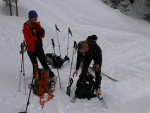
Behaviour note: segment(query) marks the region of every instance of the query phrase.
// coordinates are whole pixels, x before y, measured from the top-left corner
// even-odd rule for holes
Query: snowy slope
[[[116,10],[113,9],[103,3],[102,0],[42,0],[44,1],[36,0],[28,0],[24,1],[19,1],[19,17],[14,16],[10,17],[8,8],[4,7],[4,3],[0,0],[0,60],[0,87],[1,91],[0,96],[0,113],[17,113],[25,110],[29,90],[27,86],[31,82],[32,74],[32,69],[30,61],[26,53],[24,54],[25,68],[25,78],[27,94],[26,95],[22,76],[21,92],[18,92],[19,86],[20,68],[21,64],[20,45],[23,39],[22,29],[23,23],[27,20],[27,16],[28,11],[33,9],[37,11],[39,16],[38,20],[45,29],[46,33],[44,40],[44,47],[45,53],[53,52],[51,41],[53,37],[56,45],[55,49],[57,54],[59,55],[59,49],[58,49],[55,25],[56,23],[60,30],[59,37],[62,54],[62,56],[65,56],[67,52],[68,28],[69,26],[73,35],[69,40],[69,56],[71,60],[73,49],[73,41],[78,41],[86,39],[89,35],[96,34],[98,37],[98,42],[103,52],[103,61],[102,72],[110,76],[119,80],[118,82],[114,82],[102,75],[102,94],[109,108],[102,108],[100,103],[97,98],[92,99],[89,101],[85,99],[83,100],[77,100],[75,104],[69,102],[75,90],[76,79],[77,81],[78,77],[74,77],[74,82],[72,86],[72,90],[71,97],[69,97],[65,94],[71,65],[71,63],[65,63],[59,71],[61,81],[62,89],[59,88],[59,82],[57,82],[54,99],[45,104],[43,109],[40,107],[38,98],[32,94],[30,100],[30,104],[28,109],[28,113],[100,113],[150,113],[150,81],[149,71],[150,63],[149,57],[150,57],[149,49],[150,51],[150,31],[149,33],[150,26],[147,22],[137,17],[136,13],[134,18],[125,15]],[[74,71],[76,60],[76,53],[74,56],[72,73]],[[52,69],[55,73],[57,75],[57,69]]]

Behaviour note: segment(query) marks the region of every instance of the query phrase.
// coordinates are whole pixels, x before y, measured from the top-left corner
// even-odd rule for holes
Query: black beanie
[[[91,38],[93,40],[97,40],[98,39],[96,35],[92,35]]]

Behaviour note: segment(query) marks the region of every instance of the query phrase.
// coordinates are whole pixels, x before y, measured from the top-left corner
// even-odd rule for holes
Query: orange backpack
[[[47,69],[36,69],[35,74],[34,90],[34,93],[39,96],[41,96],[46,93],[49,93],[50,91],[50,81],[49,70]]]

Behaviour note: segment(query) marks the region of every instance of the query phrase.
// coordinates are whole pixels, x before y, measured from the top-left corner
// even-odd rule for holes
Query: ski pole
[[[32,87],[31,87],[30,88],[29,94],[26,106],[26,111],[22,112],[18,112],[21,113],[27,113],[28,105],[31,103],[29,103],[31,92]],[[33,74],[31,85],[32,86],[33,84],[34,75]]]
[[[58,33],[57,31],[61,32],[60,31],[57,26],[55,23],[55,25],[56,31],[58,43],[60,55],[61,58],[61,53],[60,46],[59,42]]]
[[[103,75],[107,77],[109,79],[115,82],[119,81],[118,80],[111,77],[103,73],[100,74]],[[95,70],[91,68],[93,71]]]
[[[55,54],[55,45],[53,39],[51,39],[53,47],[54,53]],[[60,89],[61,87],[60,77],[59,74],[58,67],[57,67],[57,71],[59,79]],[[57,65],[57,60],[55,55],[56,65]]]
[[[69,43],[69,35],[70,33],[72,37],[72,33],[69,27],[68,29],[68,37],[67,50],[67,58],[68,56]]]
[[[66,92],[67,95],[70,96],[71,88],[72,82],[73,84],[73,79],[71,77],[70,79],[72,66],[73,62],[73,59],[77,45],[76,41],[74,41],[74,44],[73,49],[74,47],[73,51],[72,58],[70,71],[69,80]]]
[[[21,43],[20,47],[21,49],[20,54],[22,54],[21,67],[20,71],[20,75],[19,88],[19,93],[20,91],[21,79],[22,70],[23,58],[23,43]]]
[[[111,77],[103,73],[100,74],[103,75],[107,77],[109,79],[115,82],[119,81],[118,80]],[[88,73],[94,77],[95,78],[93,74],[88,71]]]
[[[105,76],[111,80],[115,82],[119,81],[118,80],[111,77],[103,73],[100,73]]]
[[[25,79],[25,75],[24,62],[24,53],[26,50],[26,45],[24,40],[23,43],[22,42],[20,46],[21,48],[20,54],[22,54],[21,66],[20,75],[19,90],[20,93],[21,78],[21,75],[23,71],[24,80],[25,94],[26,96],[26,90]],[[22,68],[23,68],[23,69],[22,70]]]

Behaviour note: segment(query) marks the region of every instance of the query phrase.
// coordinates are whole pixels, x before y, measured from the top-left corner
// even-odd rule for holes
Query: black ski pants
[[[45,54],[43,49],[42,46],[36,46],[35,51],[36,52],[28,52],[30,51],[27,52],[33,66],[33,74],[35,71],[34,65],[37,64],[38,64],[37,58],[38,58],[41,64],[44,69],[49,69],[50,76],[51,78],[54,77],[54,74],[49,67],[46,61]]]
[[[84,81],[87,71],[88,73],[88,69],[92,60],[93,59],[90,59],[86,58],[85,60],[84,58],[83,67],[81,73],[81,79],[83,79]],[[99,72],[95,71],[95,87],[97,87],[101,85],[101,78],[102,80],[101,75],[101,70],[97,71]],[[101,66],[100,63],[99,65]]]

